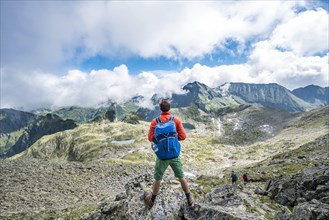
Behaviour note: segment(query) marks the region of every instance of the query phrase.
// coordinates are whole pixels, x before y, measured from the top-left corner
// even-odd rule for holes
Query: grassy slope
[[[260,179],[282,174],[287,173],[291,174],[299,171],[305,167],[310,166],[315,163],[316,159],[312,160],[303,159],[311,157],[311,154],[306,152],[311,152],[316,155],[327,155],[329,151],[329,145],[326,138],[329,133],[328,127],[329,121],[329,115],[326,113],[328,108],[309,112],[301,115],[296,118],[275,136],[265,141],[252,144],[248,146],[238,147],[231,147],[227,145],[219,145],[215,148],[222,150],[216,156],[222,156],[223,165],[216,169],[220,172],[215,172],[216,170],[212,169],[217,175],[210,175],[210,178],[214,177],[217,181],[217,184],[229,183],[229,173],[233,169],[241,173],[245,172],[249,172],[254,179]],[[302,159],[296,160],[298,156]],[[218,177],[225,177],[223,178],[216,178]],[[273,160],[272,158],[278,158]]]
[[[228,144],[224,144],[222,140],[227,134],[220,132],[217,127],[210,118],[200,113],[202,120],[198,121],[191,119],[186,109],[177,110],[173,110],[174,114],[179,117],[185,122],[190,123],[197,128],[188,133],[188,139],[182,142],[182,159],[187,165],[188,170],[198,173],[211,174],[222,176],[222,170],[228,167],[241,168],[256,163],[280,153],[286,152],[295,149],[328,133],[329,116],[326,115],[327,107],[321,110],[313,111],[299,115],[294,119],[287,117],[291,123],[284,125],[283,129],[278,131],[276,135],[263,141],[259,141],[248,145],[234,147]],[[149,126],[149,122],[141,122],[140,124],[134,125],[121,122],[111,123],[105,122],[89,123],[79,125],[76,129],[61,132],[43,137],[27,151],[15,157],[30,156],[41,158],[58,158],[82,161],[88,161],[96,159],[103,159],[115,162],[135,162],[142,163],[154,158],[147,139],[147,133]],[[112,143],[112,141],[128,140],[129,139],[135,139],[135,143],[122,146]],[[246,109],[244,113],[251,115],[253,109]],[[276,116],[286,117],[280,113]]]
[[[23,128],[17,131],[9,133],[11,134],[0,136],[0,152],[7,151],[14,145],[19,138],[24,132],[26,128]]]
[[[36,142],[32,147],[20,154],[15,156],[14,158],[25,157],[31,157],[47,159],[52,159],[57,158],[67,160],[88,161],[100,159],[105,159],[109,160],[116,159],[121,159],[122,157],[127,155],[127,152],[135,152],[142,151],[150,147],[145,137],[147,133],[148,123],[144,122],[137,125],[128,124],[121,122],[111,123],[105,122],[80,124],[77,128],[54,134],[45,136]],[[114,141],[128,140],[129,139],[135,139],[135,142],[126,146],[121,146],[111,142]],[[148,152],[146,153],[150,154],[153,152]]]

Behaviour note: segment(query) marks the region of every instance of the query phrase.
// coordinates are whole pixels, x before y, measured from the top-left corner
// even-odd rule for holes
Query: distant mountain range
[[[327,87],[323,88],[315,85],[310,85],[302,88],[294,89],[292,92],[294,95],[300,98],[309,103],[320,106],[327,105],[329,104],[329,87]]]
[[[269,107],[285,110],[289,112],[301,112],[310,110],[321,106],[325,106],[329,104],[329,87],[322,87],[311,85],[303,88],[299,88],[291,91],[282,86],[275,83],[265,84],[233,83],[226,83],[215,88],[211,88],[204,84],[197,81],[186,84],[182,89],[186,92],[183,94],[174,94],[170,97],[173,108],[182,108],[195,105],[201,110],[207,113],[215,112],[222,108],[248,104],[260,106]],[[128,112],[134,112],[148,119],[149,114],[153,116],[159,114],[158,103],[163,97],[155,93],[151,100],[154,108],[148,109],[141,107],[140,103],[145,101],[143,96],[135,96],[130,100],[122,104],[115,103],[111,100],[97,107],[91,108],[80,107],[76,106],[60,108],[55,110],[43,109],[32,111],[35,115],[44,115],[48,113],[56,114],[65,119],[71,119],[78,122],[85,122],[93,120],[97,117],[101,117],[107,112],[109,108],[113,109],[116,113],[116,119],[122,120]]]
[[[291,112],[297,112],[309,110],[313,108],[311,104],[302,99],[297,97],[290,91],[284,87],[274,83],[270,84],[257,84],[235,83],[230,83],[220,87],[221,91],[225,91],[222,89],[225,88],[228,95],[231,95],[237,98],[242,100],[247,103],[262,105],[285,110]]]
[[[137,96],[122,104],[115,103],[110,100],[99,107],[91,108],[78,107],[76,106],[61,108],[56,110],[45,109],[41,109],[30,112],[25,112],[12,109],[0,109],[0,156],[8,156],[16,154],[26,149],[43,136],[65,130],[75,128],[78,123],[84,123],[92,121],[97,121],[106,119],[110,121],[122,121],[134,124],[141,120],[150,121],[160,113],[158,103],[162,97],[156,94],[152,96],[153,109],[149,109],[140,107],[140,103],[146,100],[141,96]],[[329,104],[328,100],[329,88],[324,88],[312,85],[291,91],[280,85],[274,83],[270,84],[226,83],[215,88],[211,88],[206,85],[199,82],[193,82],[183,86],[184,94],[172,94],[171,101],[172,105],[172,109],[186,109],[187,112],[193,112],[197,113],[200,109],[204,114],[215,118],[238,109],[242,109],[246,106],[254,105],[260,107],[268,107],[281,110],[292,113],[308,111]],[[194,116],[193,120],[202,121],[201,116]]]
[[[230,83],[226,83],[215,88],[211,88],[204,84],[197,82],[186,84],[183,88],[187,93],[182,95],[174,94],[172,96],[172,101],[173,107],[185,107],[191,105],[192,103],[196,104],[199,108],[206,112],[219,109],[228,106],[244,104],[251,104],[276,108],[285,110],[291,112],[297,112],[306,111],[321,106],[329,105],[328,104],[329,87],[310,86],[303,88],[296,89],[291,91],[282,86],[275,83],[267,84]]]

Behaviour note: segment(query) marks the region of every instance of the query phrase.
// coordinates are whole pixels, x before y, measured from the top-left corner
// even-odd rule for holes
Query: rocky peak
[[[221,97],[221,95],[217,93],[211,88],[204,84],[194,81],[196,82],[190,83],[189,83],[182,88],[186,91],[186,94],[173,94],[172,97],[172,107],[186,107],[190,106],[194,104],[198,106],[201,110],[206,111],[207,111],[206,106],[207,104],[217,97]]]
[[[64,120],[60,117],[54,114],[48,114],[45,116],[39,116],[37,120],[29,125],[28,127],[23,134],[12,147],[8,153],[7,156],[12,156],[25,150],[28,148],[40,138],[45,135],[52,134],[57,132],[75,128],[77,125],[74,121],[69,119],[65,120]]]
[[[22,128],[27,126],[32,122],[36,120],[37,116],[31,113],[12,109],[0,109],[0,133],[8,133],[22,129]]]
[[[236,83],[230,83],[230,85],[225,91],[230,94],[239,98],[248,103],[253,103],[276,108],[283,109],[290,112],[295,112],[308,110],[312,108],[311,104],[308,103],[297,97],[284,87],[275,83],[265,84]],[[223,86],[216,89],[219,90],[223,90]]]
[[[186,84],[183,88],[185,90],[187,90],[198,89],[198,90],[202,88],[206,88],[208,87],[204,84],[197,81],[194,81],[194,82]]]
[[[83,218],[84,220],[99,219],[175,219],[244,219],[258,219],[258,217],[242,208],[243,204],[243,199],[239,197],[234,187],[230,186],[225,186],[222,188],[215,189],[207,195],[204,201],[197,202],[194,208],[189,208],[186,204],[186,199],[183,192],[179,191],[180,185],[174,185],[173,182],[164,181],[161,186],[161,190],[154,205],[150,211],[141,199],[141,195],[143,195],[144,191],[151,189],[153,181],[152,175],[148,174],[143,174],[131,180],[125,185],[125,192],[119,193],[114,201],[101,204],[99,208],[92,214]]]
[[[311,85],[301,88],[294,89],[292,92],[293,94],[302,99],[305,101],[309,102],[318,106],[327,105],[329,104],[329,87],[325,87],[325,88],[318,86],[314,85]]]
[[[218,95],[215,91],[206,85],[202,83],[195,81],[191,83],[189,83],[183,87],[183,90],[189,91],[187,92],[190,93],[194,94],[194,96],[198,96],[199,95],[207,97],[208,99],[212,99]]]
[[[131,103],[138,103],[142,101],[143,99],[144,101],[144,97],[140,95],[135,95],[137,96],[132,97],[131,101],[133,102]]]

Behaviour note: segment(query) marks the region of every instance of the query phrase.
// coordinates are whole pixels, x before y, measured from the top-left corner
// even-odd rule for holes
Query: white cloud
[[[71,70],[64,76],[58,76],[54,74],[50,74],[38,72],[27,73],[26,75],[22,75],[12,70],[2,69],[2,85],[3,85],[1,97],[1,107],[14,107],[18,108],[23,107],[30,109],[41,107],[54,107],[78,105],[81,106],[95,106],[102,102],[107,101],[109,98],[119,102],[129,98],[134,94],[135,84],[134,77],[129,76],[127,68],[124,64],[111,71],[103,70],[93,71],[89,73],[85,73],[78,70]]]
[[[328,13],[321,9],[315,11],[306,11],[299,14],[295,17],[282,24],[277,26],[268,40],[261,41],[256,43],[250,55],[248,63],[251,68],[251,74],[262,82],[276,82],[290,89],[311,84],[323,86],[328,86],[329,81],[328,54],[329,47],[328,44]],[[316,54],[323,54],[327,54],[320,56]]]
[[[92,1],[57,2],[52,1],[40,2],[1,2],[1,23],[2,29],[1,34],[2,50],[5,55],[2,59],[2,66],[7,64],[37,68],[56,68],[73,61],[78,63],[84,60],[99,54],[112,57],[136,55],[146,58],[161,56],[175,59],[200,57],[206,54],[210,54],[215,48],[221,48],[227,39],[232,38],[243,44],[250,37],[266,35],[270,33],[277,23],[295,16],[294,7],[303,3],[298,1],[283,1],[259,2],[247,1],[227,2],[223,1],[211,2],[206,1],[176,2],[148,1],[144,2]]]
[[[328,32],[329,29],[328,14],[325,10],[321,9],[315,11],[306,11],[298,15],[292,19],[287,22],[280,25],[276,27],[270,40],[272,45],[277,47],[282,48],[293,51],[296,55],[314,55],[312,54],[327,52],[329,47],[328,46],[329,33]]]

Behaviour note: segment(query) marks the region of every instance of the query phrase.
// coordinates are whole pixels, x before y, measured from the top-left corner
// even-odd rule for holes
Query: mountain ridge
[[[283,109],[290,112],[297,112],[306,111],[312,109],[312,105],[295,96],[291,91],[280,85],[276,83],[262,84],[238,83],[229,83],[229,86],[226,85],[226,93],[231,95],[236,96],[241,99],[247,103],[254,104],[260,104],[260,105]],[[217,90],[221,91],[220,86]]]
[[[184,112],[185,115],[193,114],[193,120],[207,122],[208,118],[201,115],[209,115],[213,117],[217,117],[224,115],[241,107],[251,105],[268,107],[294,113],[306,111],[323,106],[324,105],[313,105],[304,101],[296,96],[289,90],[277,83],[263,84],[237,83],[226,83],[213,89],[200,82],[195,81],[187,84],[182,89],[186,92],[183,94],[172,94],[171,99],[173,112]],[[114,121],[125,121],[131,123],[136,123],[140,120],[150,121],[155,117],[161,113],[157,103],[162,97],[155,94],[152,98],[154,106],[153,110],[138,106],[140,102],[144,101],[144,97],[136,96],[122,104],[118,104],[110,100],[102,105],[94,108],[87,108],[75,106],[60,108],[55,110],[43,109],[35,110],[34,113],[27,113],[10,109],[1,109],[0,120],[1,129],[9,129],[8,132],[0,131],[0,144],[1,142],[0,154],[2,155],[14,146],[15,150],[11,150],[10,155],[18,152],[17,149],[25,149],[29,146],[20,146],[24,143],[33,143],[35,141],[30,142],[31,136],[26,133],[28,125],[37,120],[37,117],[46,117],[48,113],[58,115],[64,120],[72,120],[77,123],[85,123],[93,121],[107,120]],[[251,137],[256,134],[265,134],[262,130],[256,129],[250,129],[256,132]],[[244,130],[237,132],[242,135],[249,135]],[[42,134],[34,136],[40,138],[48,132],[44,133],[40,131]],[[239,139],[247,136],[239,136]],[[239,141],[236,143],[242,143],[245,141]],[[318,89],[322,87],[313,86]],[[16,123],[23,123],[21,126]],[[191,127],[195,127],[192,122]],[[23,116],[27,117],[26,121]]]
[[[329,105],[329,87],[322,87],[315,85],[307,85],[309,86],[299,88],[292,90],[292,93],[303,100],[316,105],[319,106]]]

